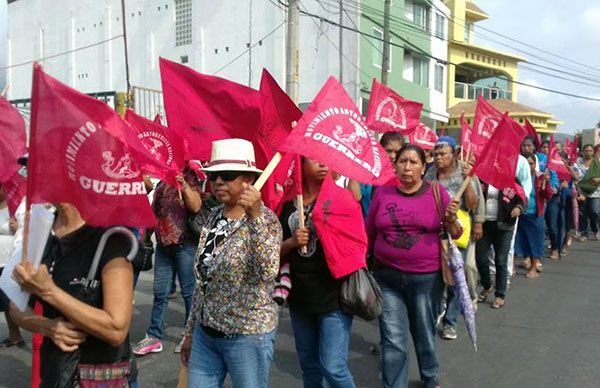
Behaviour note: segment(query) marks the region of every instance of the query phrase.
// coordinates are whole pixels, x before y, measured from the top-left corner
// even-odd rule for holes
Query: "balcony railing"
[[[455,82],[455,98],[472,100],[476,100],[479,96],[483,96],[486,99],[501,99],[503,98],[511,100],[512,96],[512,92],[495,87],[489,87],[470,84],[459,82]]]

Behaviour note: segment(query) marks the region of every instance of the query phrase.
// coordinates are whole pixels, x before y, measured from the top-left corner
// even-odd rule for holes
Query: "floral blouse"
[[[194,293],[191,312],[186,325],[185,336],[192,336],[197,319],[203,325],[222,332],[229,336],[266,334],[277,327],[277,306],[272,297],[279,266],[279,259],[282,240],[282,228],[275,214],[262,204],[260,216],[250,221],[246,216],[239,220],[229,220],[223,216],[223,205],[211,211],[201,232],[195,260],[196,289]]]

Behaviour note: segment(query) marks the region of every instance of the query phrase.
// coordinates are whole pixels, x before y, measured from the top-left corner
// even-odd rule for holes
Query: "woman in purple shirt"
[[[438,386],[438,362],[436,352],[436,337],[435,322],[439,309],[443,287],[440,265],[440,233],[444,227],[453,236],[460,236],[461,230],[456,215],[459,205],[457,201],[452,201],[444,188],[439,186],[442,205],[446,210],[442,221],[438,215],[431,185],[422,179],[426,164],[425,155],[422,149],[414,145],[405,145],[396,157],[395,168],[401,183],[398,187],[380,187],[375,194],[368,216],[367,227],[371,251],[375,257],[375,276],[382,290],[384,305],[379,324],[383,357],[383,387],[408,387],[409,377],[409,333],[411,333],[416,350],[421,378],[427,388]]]

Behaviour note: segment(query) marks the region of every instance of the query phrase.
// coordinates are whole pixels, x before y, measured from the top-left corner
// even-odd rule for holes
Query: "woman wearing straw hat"
[[[255,167],[254,151],[251,143],[241,139],[228,139],[213,142],[212,154],[209,167],[205,168],[213,193],[221,205],[212,210],[201,230],[195,264],[197,282],[191,313],[186,326],[185,338],[182,350],[182,362],[189,367],[189,387],[221,387],[228,371],[234,387],[267,387],[277,323],[277,311],[272,296],[279,267],[279,255],[282,238],[282,231],[276,215],[262,204],[260,193],[252,185],[261,171]]]

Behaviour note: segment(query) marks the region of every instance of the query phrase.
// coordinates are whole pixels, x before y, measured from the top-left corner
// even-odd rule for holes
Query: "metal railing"
[[[459,82],[455,82],[455,98],[472,100],[476,100],[479,96],[483,96],[486,100],[495,99],[512,99],[512,92],[495,87],[482,86],[471,84]]]
[[[164,108],[163,95],[161,90],[152,89],[138,86],[132,86],[133,93],[134,107],[135,112],[140,115],[152,120],[158,115],[164,116]]]

